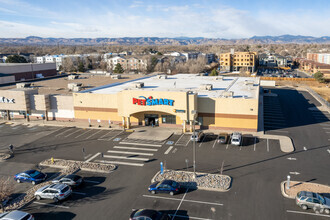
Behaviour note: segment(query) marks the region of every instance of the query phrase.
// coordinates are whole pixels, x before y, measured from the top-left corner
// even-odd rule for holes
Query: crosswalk
[[[107,151],[103,156],[102,160],[98,159],[94,161],[96,162],[110,164],[130,166],[142,167],[148,162],[154,160],[154,156],[160,148],[159,146],[149,146],[152,144],[147,144],[143,146],[141,145],[128,145],[131,143],[121,143],[121,141],[118,145],[114,146],[111,150],[107,150]]]

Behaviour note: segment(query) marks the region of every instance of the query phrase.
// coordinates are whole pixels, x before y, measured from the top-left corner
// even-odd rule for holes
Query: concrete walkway
[[[152,127],[148,126],[150,127],[142,127],[134,128],[134,132],[128,136],[128,139],[141,139],[146,140],[163,141],[167,139],[174,133],[173,129],[168,128],[156,127]]]

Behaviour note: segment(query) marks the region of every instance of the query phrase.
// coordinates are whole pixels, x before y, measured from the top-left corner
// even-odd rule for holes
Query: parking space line
[[[164,154],[167,154],[172,150],[173,146],[170,146],[166,151]]]
[[[85,138],[86,139],[88,139],[97,134],[103,131],[101,130],[98,131]]]
[[[229,144],[227,144],[226,149],[227,150],[229,146]]]
[[[256,138],[255,136],[254,143],[254,151],[256,151]]]
[[[330,129],[330,127],[323,127],[323,129]]]
[[[120,135],[120,134],[124,132],[125,131],[122,131],[120,132],[114,136],[108,139],[108,141],[109,141]]]
[[[174,220],[175,217],[179,209],[180,208],[183,201],[189,189],[188,187],[180,202],[172,218],[172,220]]]
[[[84,135],[85,134],[86,134],[92,131],[93,130],[88,130],[79,135],[74,138],[77,138]]]
[[[214,148],[217,141],[218,141],[219,135],[218,135],[215,141],[214,142],[214,143],[212,147],[213,148]]]
[[[162,147],[162,145],[150,144],[138,143],[124,142],[120,142],[120,144],[133,145],[147,146],[158,147]]]
[[[102,153],[99,152],[97,153],[93,156],[86,160],[85,162],[88,162],[94,159]]]
[[[158,151],[158,149],[143,148],[132,147],[120,146],[115,146],[112,148],[119,149],[125,149],[134,150],[149,151]]]
[[[72,135],[80,131],[80,129],[77,129],[77,130],[69,134],[64,136],[65,137],[71,136]]]
[[[202,220],[214,220],[212,219],[202,218],[198,217],[186,216],[180,215],[176,215],[176,217],[183,218],[191,219]],[[169,214],[169,216],[174,216],[171,214]]]
[[[113,131],[114,130],[110,130],[110,131],[98,138],[101,139],[104,137],[105,137]]]
[[[137,155],[152,156],[155,154],[151,153],[144,153],[136,152],[122,151],[115,151],[109,150],[106,152],[111,153],[117,153],[124,154]]]
[[[37,202],[36,201],[32,203],[42,205],[56,207],[69,209],[71,207],[59,205],[49,204],[47,203]]]
[[[202,201],[192,200],[184,200],[184,202],[188,202],[195,203],[203,204],[212,205],[223,206],[223,204],[219,203],[206,202]],[[168,200],[181,201],[181,199],[173,198],[159,196],[147,195],[143,195],[143,197],[155,198],[164,199]]]
[[[207,135],[204,135],[203,139],[199,145],[200,148]]]
[[[319,124],[322,126],[330,126],[330,124]]]
[[[121,161],[109,161],[101,160],[97,160],[97,162],[112,164],[126,165],[133,166],[144,166],[144,164],[140,163],[123,162]]]
[[[289,210],[287,210],[287,212],[292,213],[302,214],[309,215],[319,216],[326,217],[330,218],[330,215],[320,214],[314,213],[304,212]]]
[[[120,156],[108,155],[104,155],[105,158],[114,158],[119,159],[132,160],[147,161],[149,161],[149,158],[140,158],[132,157]]]
[[[63,130],[65,131],[61,132],[60,133],[55,135],[55,137],[57,137],[67,132],[73,128],[69,128],[71,129]]]
[[[177,144],[181,139],[184,135],[185,134],[182,134],[175,144],[176,146]]]
[[[269,152],[269,139],[267,139],[267,152]]]

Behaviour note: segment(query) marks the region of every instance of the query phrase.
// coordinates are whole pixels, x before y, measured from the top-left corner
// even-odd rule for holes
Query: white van
[[[234,132],[231,136],[231,144],[234,145],[238,146],[241,145],[242,139],[242,134],[238,132]]]

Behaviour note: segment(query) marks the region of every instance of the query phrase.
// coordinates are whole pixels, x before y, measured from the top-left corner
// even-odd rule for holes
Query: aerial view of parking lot
[[[0,220],[85,220],[89,219],[108,220],[313,220],[330,219],[330,34],[329,23],[329,4],[326,0],[302,1],[275,1],[270,4],[259,0],[249,1],[154,1],[144,0],[124,1],[102,0],[94,2],[59,0],[55,2],[18,0],[0,1]]]

